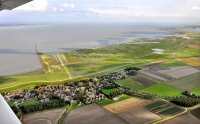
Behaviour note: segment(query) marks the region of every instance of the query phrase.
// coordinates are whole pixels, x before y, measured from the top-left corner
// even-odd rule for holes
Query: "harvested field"
[[[143,86],[147,87],[157,84],[156,82],[148,79],[138,75],[133,77],[133,78],[135,78],[133,79],[141,83],[142,85],[143,83]]]
[[[132,109],[122,113],[118,114],[118,116],[122,118],[128,122],[130,123],[128,124],[143,124],[153,120],[159,119],[160,117],[153,113],[144,109],[143,107],[139,107]]]
[[[159,81],[168,81],[168,79],[162,76],[158,75],[159,74],[155,72],[147,69],[148,70],[143,70],[139,71],[139,73],[149,77],[152,78],[153,78]]]
[[[119,113],[124,112],[137,107],[140,106],[141,106],[149,102],[149,101],[137,98],[132,98],[125,100],[111,104],[104,106],[104,108],[113,113]]]
[[[188,114],[183,115],[175,118],[166,122],[162,123],[163,124],[200,124],[200,120],[192,115],[193,114],[188,113]]]
[[[56,123],[56,119],[61,115],[64,110],[65,109],[54,109],[56,110],[52,110],[41,112],[36,113],[24,116],[23,117],[23,121],[22,119],[23,124],[54,124]]]
[[[186,77],[171,81],[167,82],[165,82],[169,85],[182,90],[193,90],[191,89],[196,88],[200,87],[200,82],[199,84],[200,80],[200,77],[199,79],[200,75],[200,72],[187,76]]]
[[[193,48],[200,49],[200,44],[189,44],[188,46],[189,48]]]
[[[190,65],[195,67],[200,66],[200,57],[191,57],[189,58],[177,58],[176,60],[184,63],[188,65]]]
[[[159,71],[161,73],[166,75],[177,79],[178,78],[184,77],[198,72],[200,71],[196,69],[188,66],[180,66],[178,67],[171,67],[171,68],[167,70],[163,70]]]
[[[145,65],[145,68],[149,68],[147,69],[152,70],[156,71],[168,69],[169,68],[161,66],[161,63],[155,63],[151,64]]]
[[[191,114],[199,119],[200,119],[200,107],[191,111]]]
[[[74,110],[68,115],[66,120],[65,120],[63,124],[128,124],[124,120],[103,108],[104,107],[101,107],[96,104],[93,104]]]

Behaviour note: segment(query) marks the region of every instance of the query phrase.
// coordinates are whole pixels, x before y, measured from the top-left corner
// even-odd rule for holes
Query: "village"
[[[24,90],[16,92],[11,93],[11,92],[4,93],[3,95],[5,99],[8,103],[12,102],[17,106],[21,104],[21,103],[33,101],[38,101],[41,103],[47,103],[51,101],[52,97],[58,97],[58,99],[61,99],[68,103],[72,101],[76,101],[78,103],[82,102],[85,104],[89,104],[98,102],[106,98],[106,96],[100,91],[103,89],[108,89],[120,87],[119,85],[115,83],[116,81],[121,79],[126,78],[135,74],[136,74],[137,69],[138,71],[140,69],[133,67],[129,67],[120,72],[115,72],[98,77],[93,78],[93,79],[77,81],[76,82],[66,83],[62,85],[43,85],[37,86],[33,89]]]

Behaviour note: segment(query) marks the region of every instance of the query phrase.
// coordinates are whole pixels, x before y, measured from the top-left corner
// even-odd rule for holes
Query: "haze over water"
[[[35,44],[38,43],[38,50],[41,52],[53,54],[64,51],[78,49],[87,48],[98,47],[111,44],[127,42],[135,41],[139,38],[157,38],[170,35],[174,33],[165,30],[157,26],[138,26],[127,24],[67,24],[63,25],[24,25],[2,26],[0,28],[0,75],[11,75],[16,74],[33,71],[41,68],[40,64],[37,57],[35,53]]]

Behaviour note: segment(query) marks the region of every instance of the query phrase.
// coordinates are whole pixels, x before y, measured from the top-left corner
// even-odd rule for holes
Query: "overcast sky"
[[[61,23],[68,22],[121,22],[154,23],[200,23],[200,0],[34,0],[34,1],[19,7],[11,11],[0,11],[0,23],[20,23],[47,22],[56,23],[63,22]]]

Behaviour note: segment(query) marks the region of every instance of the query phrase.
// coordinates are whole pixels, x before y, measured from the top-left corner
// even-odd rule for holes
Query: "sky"
[[[20,23],[62,23],[73,22],[77,23],[82,22],[119,22],[142,23],[180,23],[193,24],[200,23],[200,0],[35,0],[31,2],[21,6],[11,11],[8,10],[0,11],[0,24],[4,24],[7,23],[11,24]]]

